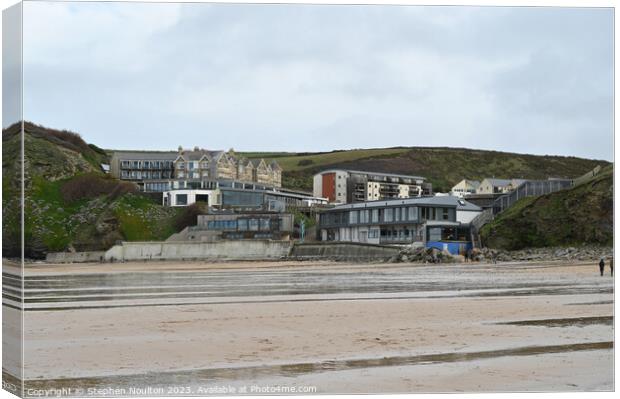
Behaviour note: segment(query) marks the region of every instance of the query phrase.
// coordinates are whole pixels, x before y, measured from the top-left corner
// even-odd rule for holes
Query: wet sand
[[[30,389],[71,387],[85,389],[84,394],[106,394],[106,388],[159,387],[157,394],[205,394],[204,388],[224,385],[236,387],[313,386],[318,393],[364,393],[613,390],[613,279],[599,276],[594,264],[535,263],[436,265],[315,263],[311,262],[177,263],[152,262],[109,265],[32,265],[26,269],[25,324],[25,378]],[[3,312],[15,316],[19,307],[19,289],[5,276]],[[180,385],[189,391],[167,392]],[[4,273],[13,271],[5,264]]]

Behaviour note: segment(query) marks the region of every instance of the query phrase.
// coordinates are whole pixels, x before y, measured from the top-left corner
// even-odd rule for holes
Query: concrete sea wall
[[[318,260],[322,259],[337,260],[364,260],[368,261],[379,260],[386,260],[399,253],[400,248],[396,247],[372,244],[344,242],[324,242],[320,243],[311,243],[295,244],[291,251],[290,258],[305,260]]]
[[[90,251],[86,252],[64,252],[48,253],[46,256],[46,262],[53,263],[69,263],[92,262],[98,262],[103,259],[104,259],[105,251]]]
[[[105,261],[157,260],[206,259],[241,260],[281,259],[289,254],[292,245],[291,241],[252,240],[237,240],[235,241],[224,241],[207,243],[187,242],[124,242],[120,245],[116,245],[105,252]]]

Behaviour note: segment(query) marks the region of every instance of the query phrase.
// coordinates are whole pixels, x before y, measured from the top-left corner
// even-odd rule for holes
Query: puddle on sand
[[[570,303],[566,304],[567,306],[582,305],[597,305],[608,304],[612,304],[615,302],[612,300],[603,300],[601,301],[590,302]]]
[[[526,320],[509,322],[495,323],[501,325],[509,325],[532,326],[557,327],[571,327],[569,326],[583,327],[589,325],[613,325],[613,316],[596,316],[592,317],[586,317],[570,318],[554,319],[532,320]]]
[[[226,380],[231,381],[244,381],[266,377],[294,377],[306,374],[390,366],[408,366],[440,363],[459,362],[510,356],[525,356],[582,351],[613,349],[613,341],[547,346],[533,346],[500,350],[459,353],[447,353],[410,356],[401,356],[370,359],[336,360],[278,365],[253,366],[233,368],[220,368],[196,370],[181,370],[173,372],[163,372],[116,376],[73,378],[41,380],[30,380],[25,383],[26,389],[90,389],[113,388],[126,389],[131,386],[165,387],[170,386],[193,386]]]

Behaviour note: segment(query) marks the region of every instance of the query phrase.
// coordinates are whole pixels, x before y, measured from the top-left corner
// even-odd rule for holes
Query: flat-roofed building
[[[177,157],[177,152],[151,151],[115,151],[111,157],[110,166],[110,174],[117,179],[136,182],[143,188],[144,181],[152,180],[171,179],[174,175],[174,162]]]
[[[329,202],[338,204],[355,203],[367,201],[402,198],[420,197],[426,195],[432,195],[432,185],[425,182],[425,178],[418,176],[338,169],[332,169],[320,172],[313,177],[313,196],[328,198]]]
[[[276,211],[283,212],[290,209],[297,209],[308,208],[327,204],[327,200],[307,194],[284,189],[269,188],[264,186],[232,181],[218,181],[210,188],[181,187],[162,192],[162,205],[175,207],[187,206],[200,202],[210,207],[221,209],[244,211]]]
[[[319,224],[321,239],[325,241],[342,241],[379,244],[404,244],[419,243],[426,246],[429,242],[460,243],[467,246],[470,241],[469,223],[481,212],[481,208],[457,197],[449,196],[439,197],[421,197],[340,205],[321,213]]]
[[[182,231],[171,236],[167,241],[181,241],[214,242],[224,240],[289,240],[294,228],[294,216],[289,213],[267,212],[241,212],[219,211],[197,216],[197,225],[187,227]]]

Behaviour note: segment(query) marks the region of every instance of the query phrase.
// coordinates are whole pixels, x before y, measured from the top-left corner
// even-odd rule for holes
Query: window
[[[378,223],[379,221],[379,210],[377,209],[373,209],[372,212],[372,223]]]
[[[395,208],[394,211],[394,220],[396,221],[400,221],[400,208]]]
[[[187,205],[188,201],[188,197],[187,194],[176,194],[176,204],[179,205]]]
[[[417,207],[409,207],[408,210],[408,220],[411,221],[416,221],[417,219]]]
[[[266,218],[261,218],[260,221],[260,230],[264,231],[268,231],[270,228],[270,220]]]
[[[241,231],[247,231],[248,229],[248,220],[246,219],[239,219],[237,220],[238,224],[238,230]]]
[[[369,217],[370,211],[368,210],[361,210],[360,213],[360,218],[359,222],[362,223],[369,223]]]
[[[393,209],[391,208],[386,208],[384,211],[384,221],[387,222],[392,222],[393,220]]]
[[[449,209],[447,208],[443,208],[443,214],[442,216],[443,220],[449,220]]]
[[[430,241],[440,241],[441,239],[442,233],[441,235],[442,229],[440,228],[429,228],[429,232],[428,239]]]
[[[252,231],[258,231],[259,229],[259,220],[257,219],[250,219],[248,220],[249,230]]]
[[[185,169],[185,164],[184,162],[180,162],[177,164],[177,168],[180,169]]]
[[[350,211],[349,214],[349,222],[350,224],[354,224],[358,223],[358,211]]]

